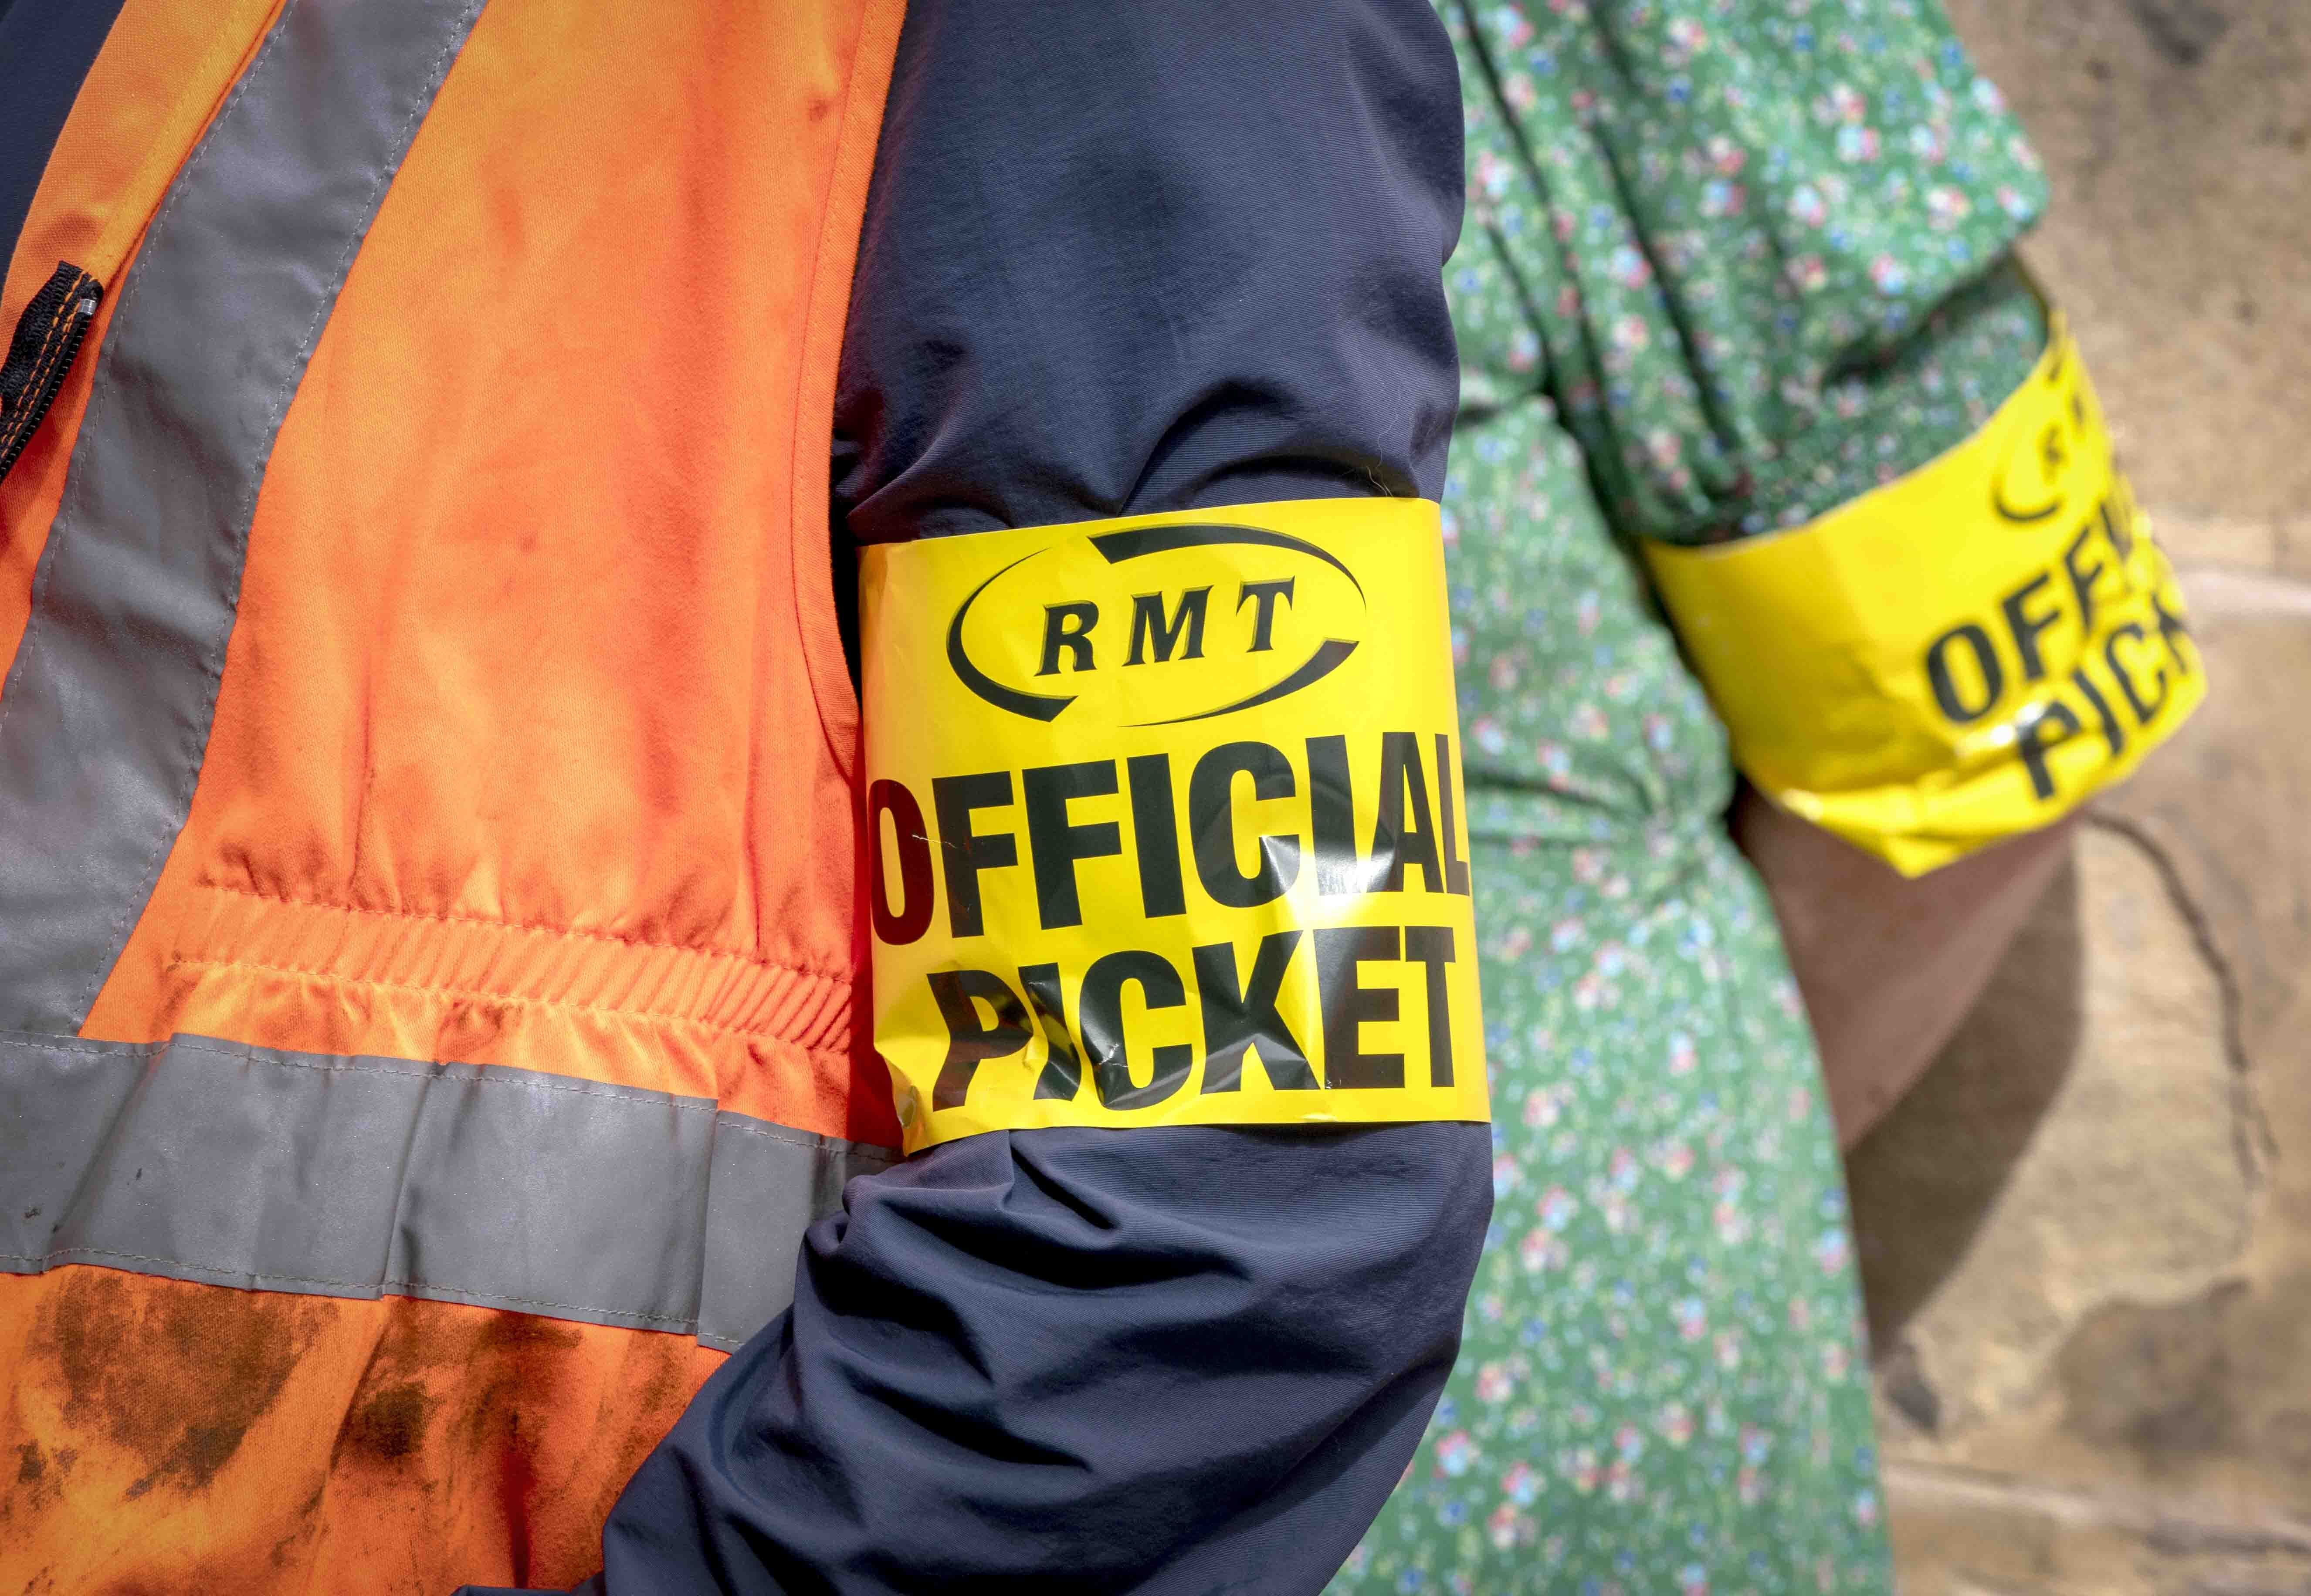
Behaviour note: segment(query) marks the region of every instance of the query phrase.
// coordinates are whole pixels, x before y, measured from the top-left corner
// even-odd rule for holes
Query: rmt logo
[[[1344,561],[1317,545],[1272,529],[1231,525],[1170,524],[1068,539],[1015,561],[983,580],[953,613],[947,631],[946,658],[957,680],[980,700],[1008,713],[1050,723],[1086,699],[1085,716],[1129,726],[1175,725],[1232,713],[1288,697],[1330,675],[1356,651],[1365,623],[1366,595]]]
[[[1133,594],[1128,650],[1121,663],[1127,667],[1204,658],[1207,623],[1213,588],[1208,585],[1182,589],[1167,609],[1164,593]],[[1077,599],[1046,605],[1038,676],[1060,676],[1062,667],[1079,672],[1098,668],[1093,637],[1102,617],[1097,600]],[[1272,652],[1278,606],[1291,604],[1296,580],[1288,578],[1239,581],[1234,609],[1238,615],[1251,607],[1250,632],[1244,652]]]

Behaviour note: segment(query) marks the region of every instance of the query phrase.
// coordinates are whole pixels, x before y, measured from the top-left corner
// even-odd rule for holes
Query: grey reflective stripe
[[[75,1032],[126,943],[187,815],[208,741],[219,677],[236,613],[249,527],[278,429],[362,240],[482,0],[292,0],[161,203],[120,293],[69,466],[65,490],[35,576],[31,615],[0,695],[0,1028]]]
[[[0,1272],[31,1273],[76,1261],[231,1286],[371,1298],[389,1295],[449,1300],[596,1323],[686,1333],[712,1347],[733,1348],[790,1302],[798,1246],[808,1224],[838,1206],[844,1180],[888,1166],[895,1154],[717,1110],[714,1102],[515,1069],[285,1052],[188,1036],[148,1047],[41,1036],[0,1035]]]

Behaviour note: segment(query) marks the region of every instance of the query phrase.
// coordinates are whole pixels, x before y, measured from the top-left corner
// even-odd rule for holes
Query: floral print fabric
[[[1677,1592],[1888,1590],[1865,1370],[1838,1165],[1810,1036],[1762,890],[1725,837],[1718,817],[1731,788],[1722,735],[1589,496],[1571,440],[1539,405],[1465,428],[1448,510],[1487,1029],[1495,1104],[1496,1218],[1471,1296],[1460,1360],[1409,1473],[1333,1585],[1336,1593]]]
[[[1335,1596],[1889,1592],[1859,1307],[1838,1161],[1812,1044],[1763,891],[1722,829],[1733,783],[1722,732],[1646,597],[1626,538],[1724,539],[1801,522],[1923,463],[1973,432],[2026,375],[2044,344],[2045,315],[2007,251],[2045,200],[2034,157],[1927,0],[1546,0],[1468,5],[1442,4],[1461,56],[1469,135],[1469,219],[1446,278],[1463,350],[1463,401],[1445,507],[1495,1117],[1496,1211],[1455,1373],[1404,1482],[1330,1587]]]
[[[2044,340],[2036,301],[2001,260],[2045,202],[2043,172],[1993,85],[1975,72],[1934,0],[1534,0],[1490,5],[1443,0],[1461,54],[1468,136],[1468,210],[1461,248],[1447,274],[1480,398],[1546,391],[1557,398],[1618,530],[1681,542],[1795,523],[1915,466],[1974,429],[2026,375]],[[1857,433],[1893,442],[1855,473],[1818,475],[1822,455],[1840,456]]]

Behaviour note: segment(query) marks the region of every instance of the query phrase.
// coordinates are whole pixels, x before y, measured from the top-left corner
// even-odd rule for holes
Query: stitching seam
[[[471,1077],[444,1075],[427,1066],[402,1068],[385,1063],[322,1062],[301,1059],[268,1056],[257,1051],[181,1039],[135,1048],[149,1059],[172,1050],[245,1062],[333,1075],[379,1075],[405,1078],[452,1081],[536,1092],[555,1092],[598,1098],[639,1108],[669,1106],[682,1112],[715,1113],[719,1106],[711,1100],[685,1100],[685,1095],[660,1093],[647,1100],[630,1096],[624,1092],[492,1074],[486,1067],[475,1067],[483,1072]],[[57,1047],[13,1039],[0,1039],[0,1045],[38,1051],[74,1051],[99,1057],[118,1056],[98,1049]],[[636,1093],[653,1089],[629,1088]]]
[[[815,1150],[836,1151],[839,1156],[862,1158],[885,1164],[893,1164],[902,1161],[900,1153],[865,1143],[844,1142],[835,1148],[828,1145],[840,1139],[817,1137],[807,1132],[782,1132],[775,1129],[724,1122],[718,1124],[717,1133],[733,1133],[756,1137]]]
[[[451,1295],[483,1304],[507,1304],[560,1309],[566,1312],[620,1317],[694,1329],[698,1320],[693,1316],[667,1315],[532,1297],[473,1291],[420,1279],[401,1278],[365,1281],[273,1272],[257,1272],[181,1260],[96,1247],[72,1247],[40,1254],[0,1253],[0,1260],[43,1264],[82,1258],[109,1258],[196,1271],[257,1283],[266,1281],[340,1286],[357,1291],[393,1292],[397,1288]]]
[[[202,968],[247,971],[267,974],[291,976],[382,990],[400,991],[432,998],[467,998],[494,1004],[519,1005],[589,1014],[613,1018],[687,1025],[711,1033],[750,1037],[789,1044],[806,1052],[848,1057],[848,1048],[811,1043],[769,1030],[755,1029],[673,1012],[623,1007],[446,984],[429,985],[349,975],[334,972],[237,959],[180,956],[170,959],[167,969]]]
[[[781,971],[848,986],[853,984],[849,970],[803,962],[764,958],[749,952],[708,946],[699,946],[536,922],[501,920],[484,916],[335,903],[264,892],[228,883],[203,883],[199,889],[278,906],[318,912],[351,914],[392,920],[471,926],[542,938],[581,939],[645,949],[669,951],[704,959],[741,963],[754,968]]]
[[[54,1042],[0,1036],[0,1046],[45,1053],[69,1053],[105,1059],[140,1055],[148,1060],[168,1051],[192,1052],[243,1062],[327,1074],[370,1074],[594,1097],[639,1109],[670,1107],[681,1112],[719,1114],[737,1112],[722,1109],[719,1102],[642,1087],[606,1090],[599,1086],[527,1078],[497,1072],[486,1066],[473,1066],[480,1073],[471,1076],[441,1074],[438,1067],[394,1068],[390,1063],[325,1062],[274,1056],[263,1051],[184,1037],[162,1043],[126,1044],[115,1050],[64,1040]],[[761,1137],[836,1156],[859,1156],[895,1163],[900,1156],[874,1145],[776,1127],[760,1127],[728,1122],[718,1124],[717,1130]]]

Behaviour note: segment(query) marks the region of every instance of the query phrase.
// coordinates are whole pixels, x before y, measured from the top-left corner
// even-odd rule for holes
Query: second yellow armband
[[[1973,438],[1923,467],[1806,526],[1741,542],[1692,549],[1648,543],[1645,556],[1661,598],[1730,732],[1735,760],[1748,777],[1780,805],[1918,876],[2001,838],[2044,825],[2125,774],[2180,725],[2204,694],[2203,678],[2172,572],[2113,462],[2111,443],[2076,348],[2057,314],[2045,354],[2028,379]]]

